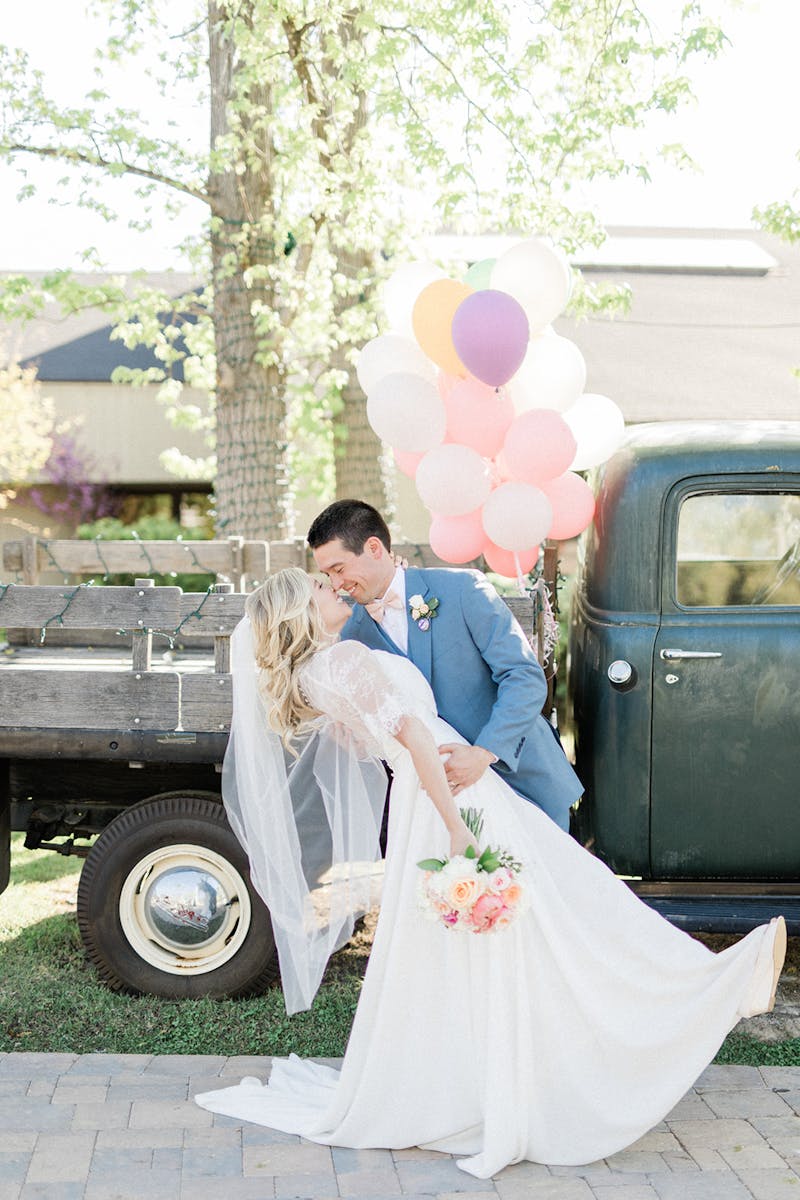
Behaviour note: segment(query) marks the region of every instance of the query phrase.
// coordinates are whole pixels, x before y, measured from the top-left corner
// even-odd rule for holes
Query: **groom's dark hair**
[[[367,540],[371,537],[377,537],[387,550],[391,552],[391,536],[387,525],[380,513],[372,506],[360,500],[344,499],[333,502],[315,518],[308,531],[307,540],[310,547],[314,549],[335,539],[340,540],[345,549],[356,554],[361,553]]]

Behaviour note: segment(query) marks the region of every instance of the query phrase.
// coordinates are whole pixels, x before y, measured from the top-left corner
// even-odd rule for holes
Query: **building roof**
[[[680,272],[620,265],[618,269],[587,264],[587,283],[605,280],[628,283],[632,291],[631,309],[625,317],[581,320],[558,319],[555,330],[577,343],[587,361],[587,391],[608,395],[620,406],[627,422],[696,419],[758,418],[793,419],[800,417],[800,384],[792,371],[800,366],[800,249],[756,231],[650,230],[648,240],[660,239],[668,253],[670,240],[707,242],[738,240],[746,244],[741,254],[753,258],[755,249],[772,258],[775,264],[757,275],[750,271],[715,273],[689,266]],[[643,230],[617,229],[616,240],[641,237]]]
[[[106,313],[98,308],[88,308],[65,317],[56,303],[50,299],[41,314],[30,321],[9,323],[0,327],[0,337],[5,351],[18,358],[24,366],[35,366],[41,382],[108,382],[114,369],[119,366],[142,369],[162,366],[151,350],[145,347],[128,350],[121,341],[111,339],[113,324]],[[122,278],[125,291],[133,292],[144,283],[150,289],[163,290],[170,298],[184,295],[198,285],[196,278],[186,273],[166,272],[137,278],[114,275],[115,280]],[[110,277],[92,273],[75,273],[74,278],[82,284],[95,285]],[[16,272],[39,283],[46,277],[44,272]],[[176,378],[183,378],[179,363],[174,369]]]
[[[621,407],[627,422],[690,418],[755,418],[793,419],[800,416],[800,385],[792,372],[800,365],[800,249],[753,230],[734,231],[616,228],[602,249],[576,256],[590,285],[605,280],[628,283],[632,291],[631,311],[624,317],[577,320],[558,318],[554,328],[580,346],[588,366],[587,390],[607,395]],[[9,348],[24,361],[37,364],[42,381],[73,380],[91,382],[107,381],[116,365],[143,367],[159,365],[148,350],[127,351],[121,343],[109,341],[110,325],[104,313],[90,310],[63,319],[52,304],[42,315],[23,327],[0,329]],[[177,296],[196,286],[198,280],[177,271],[144,276],[145,283]],[[500,253],[514,238],[457,239],[466,257],[475,258]],[[78,276],[95,283],[98,276]]]

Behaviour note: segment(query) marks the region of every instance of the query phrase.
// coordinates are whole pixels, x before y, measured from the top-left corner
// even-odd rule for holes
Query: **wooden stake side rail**
[[[133,574],[206,573],[232,582],[239,591],[245,582],[262,581],[267,575],[288,566],[315,569],[312,555],[303,538],[269,542],[247,541],[238,536],[222,540],[147,540],[47,539],[31,536],[3,543],[2,564],[4,572],[17,574],[22,582],[35,586],[43,573],[56,571],[69,576],[102,577],[108,574]],[[438,557],[427,543],[397,542],[392,549],[415,567],[447,567],[451,565]],[[482,559],[464,565],[480,568]]]
[[[243,615],[246,595],[233,591],[184,594],[179,588],[146,586],[147,580],[130,587],[97,587],[9,585],[0,590],[0,627],[45,628],[45,644],[27,647],[0,659],[0,755],[10,752],[12,730],[15,736],[26,730],[114,731],[121,735],[155,731],[220,735],[229,731],[231,715],[230,636]],[[87,646],[67,650],[47,645],[47,632],[54,627],[86,631],[131,630],[134,642],[126,670],[119,659],[108,659],[102,667]],[[174,637],[185,630],[204,635],[213,642],[214,654],[201,660],[195,655],[183,671],[178,660],[151,670],[151,644],[154,633]],[[505,600],[532,641],[533,604],[529,597],[510,597]],[[3,731],[8,731],[5,750]]]
[[[230,581],[238,591],[246,581],[262,581],[270,571],[269,543],[262,541],[247,541],[236,535],[225,540],[157,540],[47,539],[31,537],[3,544],[2,566],[5,572],[16,572],[28,586],[37,584],[42,573],[56,571],[68,575],[101,577],[110,574],[133,574],[138,576],[175,573],[215,575],[218,581]]]

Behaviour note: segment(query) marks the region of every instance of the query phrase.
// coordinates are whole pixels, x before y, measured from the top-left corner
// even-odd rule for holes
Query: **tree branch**
[[[29,153],[41,158],[48,158],[75,164],[82,164],[105,169],[124,167],[124,173],[139,176],[164,185],[197,199],[211,207],[211,198],[207,192],[155,171],[126,162],[121,158],[115,162],[105,158],[100,152],[94,155],[73,149],[48,146],[35,146],[19,143],[9,143],[3,148],[9,153]]]

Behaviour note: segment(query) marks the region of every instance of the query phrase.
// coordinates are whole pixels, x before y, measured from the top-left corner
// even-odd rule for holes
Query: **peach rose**
[[[457,879],[450,884],[446,894],[446,900],[453,908],[462,909],[470,907],[473,902],[479,894],[481,889],[477,880],[473,877]]]
[[[513,921],[515,917],[515,914],[507,908],[503,908],[494,921],[492,927],[497,930],[502,930],[507,928]]]
[[[522,897],[522,888],[519,883],[513,882],[503,891],[503,901],[509,906],[517,905]]]

